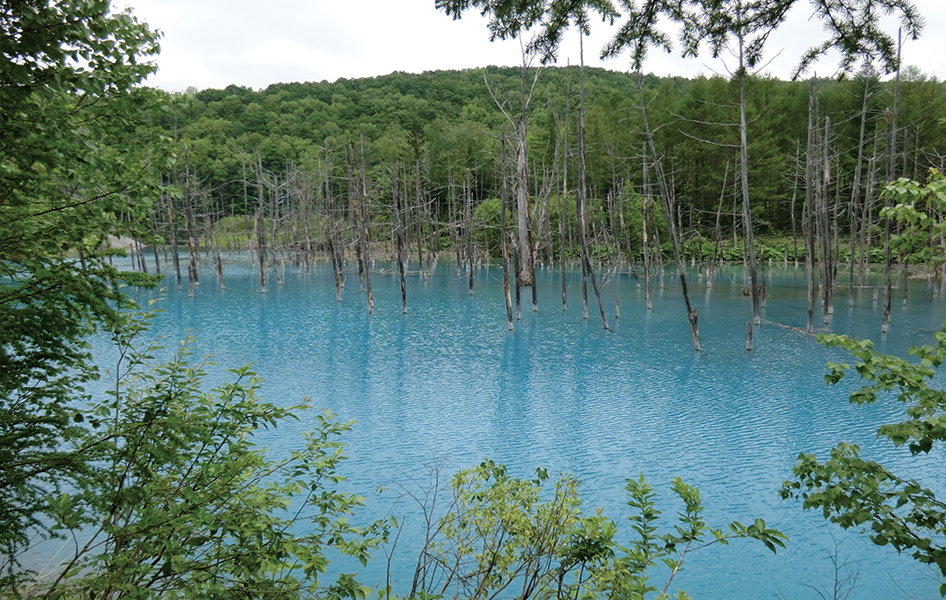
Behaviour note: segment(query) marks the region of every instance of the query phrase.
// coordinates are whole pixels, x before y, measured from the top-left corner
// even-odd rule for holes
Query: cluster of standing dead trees
[[[202,260],[211,260],[220,285],[224,287],[223,254],[248,251],[259,269],[261,292],[266,293],[270,275],[281,285],[287,264],[307,273],[318,260],[326,259],[333,271],[337,299],[341,301],[347,272],[356,269],[370,311],[374,309],[371,274],[394,275],[400,280],[402,312],[408,312],[405,279],[413,272],[426,277],[445,248],[454,251],[457,268],[466,271],[472,296],[475,264],[490,254],[482,232],[492,226],[478,213],[483,201],[476,167],[450,174],[446,195],[428,189],[422,152],[400,159],[369,175],[363,136],[357,143],[320,149],[320,158],[303,168],[290,162],[278,173],[265,169],[259,152],[244,160],[241,176],[243,194],[240,200],[225,199],[205,187],[184,156],[180,169],[166,176],[178,193],[165,195],[155,204],[151,224],[155,271],[172,271],[181,290],[185,272],[191,295],[198,282]],[[698,256],[705,261],[706,284],[710,287],[722,240],[721,217],[726,197],[733,197],[733,236],[738,240],[740,226],[745,248],[746,289],[752,297],[752,322],[748,328],[747,349],[751,349],[752,325],[759,326],[765,301],[764,273],[759,272],[753,233],[748,157],[744,64],[740,63],[739,150],[732,180],[727,169],[715,218],[714,253],[704,256],[702,232],[685,230],[672,178],[650,126],[640,67],[637,71],[641,130],[640,187],[614,176],[614,185],[592,219],[586,186],[585,97],[582,47],[577,118],[572,119],[569,93],[550,170],[530,165],[527,144],[528,113],[538,69],[532,68],[524,50],[521,84],[517,94],[490,91],[512,134],[504,126],[499,135],[499,244],[508,327],[513,330],[521,312],[521,287],[531,288],[533,311],[539,310],[534,276],[536,261],[559,259],[562,276],[562,310],[567,306],[566,270],[569,255],[577,257],[581,270],[582,315],[588,319],[588,283],[594,293],[604,329],[609,326],[600,291],[608,269],[626,266],[637,279],[636,257],[642,260],[645,302],[651,310],[651,275],[664,268],[659,231],[664,228],[682,288],[694,349],[701,350],[696,307],[690,301],[686,273],[686,238],[699,243]],[[868,101],[873,80],[866,77],[855,170],[849,177],[850,198],[842,198],[838,172],[839,154],[829,115],[820,113],[814,81],[810,85],[808,133],[803,157],[799,147],[791,212],[796,261],[799,256],[795,222],[798,181],[805,185],[800,217],[808,277],[808,332],[813,332],[815,305],[820,302],[825,325],[833,312],[840,258],[842,218],[847,223],[850,247],[849,286],[862,285],[869,267],[882,183],[896,178],[901,155],[905,173],[909,145],[898,144],[897,93],[882,130],[873,123],[874,137],[869,139]],[[890,221],[884,221],[885,277],[884,332],[889,324],[893,264]],[[641,210],[641,231],[630,232],[625,217],[632,202]],[[138,269],[149,269],[142,245],[132,247]],[[577,151],[569,147],[569,124],[577,123]],[[380,254],[394,266],[379,270],[371,265]],[[906,303],[906,257],[900,257],[901,275]],[[551,216],[557,198],[558,232],[553,231]],[[567,218],[573,200],[575,224]],[[577,177],[568,169],[577,160]],[[818,271],[817,299],[814,273]]]

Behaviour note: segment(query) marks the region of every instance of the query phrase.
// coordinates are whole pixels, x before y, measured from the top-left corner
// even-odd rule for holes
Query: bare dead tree
[[[580,30],[579,34],[580,62],[580,100],[578,130],[579,160],[579,174],[577,199],[579,223],[579,234],[582,256],[582,261],[585,267],[585,271],[590,279],[596,298],[604,330],[609,329],[606,315],[600,295],[600,291],[590,259],[586,239],[587,216],[586,181],[585,115],[585,96],[584,75],[583,44],[585,33]],[[585,299],[585,318],[587,318],[587,303]]]
[[[507,326],[509,331],[514,331],[514,325],[512,304],[510,294],[508,247],[508,233],[506,223],[507,203],[508,199],[505,126],[503,127],[500,140],[501,186],[500,209],[500,235],[502,266],[502,276],[504,292],[504,296],[507,318]],[[517,284],[516,289],[518,310],[518,293],[519,289]]]
[[[400,286],[402,305],[402,314],[407,314],[405,275],[404,238],[403,232],[402,209],[402,202],[400,192],[400,178],[401,174],[399,164],[395,163],[395,171],[392,186],[395,216],[395,233],[398,268]]]

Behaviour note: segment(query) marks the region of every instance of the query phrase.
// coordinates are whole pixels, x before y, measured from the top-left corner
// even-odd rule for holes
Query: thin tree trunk
[[[471,174],[468,168],[466,174],[465,197],[465,233],[464,231],[466,246],[467,270],[469,290],[469,295],[473,295],[474,291],[473,251],[472,248],[472,197]]]
[[[424,270],[424,265],[422,252],[423,232],[423,197],[421,183],[420,161],[418,159],[415,163],[414,175],[415,191],[416,211],[414,219],[414,228],[417,244],[418,270],[422,273]]]
[[[870,79],[865,77],[865,89],[862,104],[861,120],[858,143],[858,153],[854,176],[850,206],[851,214],[851,252],[849,270],[849,306],[854,306],[854,282],[855,258],[860,229],[868,227],[869,223],[859,223],[861,217],[859,213],[861,184],[863,177],[864,148],[865,144],[868,102],[870,91]]]
[[[793,193],[790,205],[790,219],[792,228],[792,232],[794,259],[794,264],[797,269],[798,263],[798,248],[797,239],[796,216],[795,212],[796,206],[798,182],[798,166],[800,159],[800,143],[796,141],[795,176],[793,179]]]
[[[367,186],[366,176],[364,134],[360,136],[361,148],[361,159],[359,173],[359,187],[361,203],[361,228],[359,235],[361,246],[361,253],[365,262],[365,268],[364,272],[367,301],[369,314],[372,314],[374,306],[370,272],[371,266],[370,212],[370,201]]]
[[[503,126],[500,139],[501,187],[500,210],[501,255],[502,259],[502,273],[505,303],[507,318],[507,327],[509,331],[515,331],[510,293],[508,249],[508,236],[506,220],[508,189],[507,184],[506,145],[505,127]],[[518,298],[518,284],[516,290]]]
[[[337,302],[342,302],[341,290],[343,286],[342,262],[337,237],[337,226],[338,218],[333,213],[333,204],[331,192],[331,169],[330,154],[327,139],[325,145],[325,167],[324,196],[326,212],[325,224],[324,226],[326,241],[332,262]]]
[[[599,289],[591,263],[586,241],[587,200],[586,195],[586,165],[585,142],[585,101],[583,47],[583,39],[585,34],[581,31],[580,36],[580,101],[578,130],[579,156],[579,171],[578,192],[579,214],[579,232],[583,262],[587,273],[590,278],[592,286],[599,308],[603,328],[607,330],[609,328]]]
[[[281,217],[279,208],[280,204],[279,187],[278,179],[274,176],[272,187],[272,216],[271,253],[273,260],[274,272],[278,286],[283,286],[282,272],[281,269],[282,263],[280,249],[281,251],[279,231]]]
[[[214,262],[215,270],[221,289],[226,289],[223,274],[222,262],[219,251],[214,244],[213,241],[209,216],[205,215],[204,224],[205,244],[206,244]]]
[[[825,115],[825,121],[821,152],[823,162],[821,178],[820,199],[818,212],[819,224],[819,235],[821,242],[822,268],[821,274],[822,284],[823,319],[825,325],[829,324],[830,317],[833,313],[833,296],[834,278],[833,253],[831,237],[831,228],[829,210],[829,200],[831,180],[830,159],[830,117]]]
[[[400,169],[397,163],[395,165],[395,175],[393,183],[394,208],[395,212],[395,232],[397,259],[402,305],[402,314],[407,314],[405,275],[404,238],[403,231],[401,198],[399,189],[400,177]]]
[[[645,294],[645,302],[647,310],[652,310],[651,291],[651,274],[649,250],[650,242],[648,234],[649,209],[650,197],[649,170],[647,158],[648,152],[645,142],[643,147],[642,158],[643,165],[642,170],[643,175],[642,206],[642,241],[644,268]]]
[[[366,290],[365,279],[365,268],[364,247],[362,241],[362,227],[360,221],[360,215],[361,211],[359,194],[361,186],[355,175],[355,161],[353,145],[349,143],[347,167],[349,199],[349,221],[352,232],[360,283],[362,292]]]
[[[706,282],[707,288],[712,288],[714,275],[716,267],[719,261],[721,239],[722,235],[721,230],[721,214],[728,180],[729,162],[727,159],[723,185],[721,189],[720,199],[716,216],[714,237],[715,237],[714,251],[712,256],[708,262],[706,270]]]
[[[451,243],[455,253],[457,271],[461,268],[462,263],[461,246],[459,236],[459,229],[456,200],[455,187],[455,183],[452,171],[452,168],[448,168],[449,207],[449,227]]]
[[[641,287],[636,269],[636,265],[630,240],[630,236],[624,220],[624,211],[627,203],[625,191],[625,185],[621,184],[619,199],[618,216],[620,229],[622,233],[627,258],[630,271],[635,280],[637,287]]]
[[[806,333],[813,334],[813,321],[815,292],[814,287],[814,258],[815,252],[813,206],[815,182],[814,154],[815,150],[814,111],[815,94],[814,88],[814,78],[809,83],[808,135],[806,157],[806,189],[805,202],[803,210],[803,227],[806,244],[807,293],[808,307]]]
[[[757,270],[752,221],[751,217],[748,175],[748,153],[746,103],[744,49],[744,40],[740,34],[739,41],[739,63],[740,127],[740,167],[742,194],[742,209],[746,235],[746,246],[749,263],[749,276],[752,296],[753,324],[757,326],[761,326],[760,307],[760,292],[757,279]]]
[[[518,234],[518,265],[516,275],[517,284],[529,286],[533,285],[532,277],[534,272],[533,256],[532,251],[531,212],[529,190],[526,130],[527,128],[526,107],[524,106],[516,125],[517,144],[516,149],[516,165],[515,192],[517,200]]]
[[[638,71],[638,94],[644,132],[647,147],[645,151],[649,150],[654,163],[654,169],[664,210],[668,216],[667,221],[672,246],[684,297],[693,345],[696,351],[700,353],[701,349],[698,327],[698,318],[696,309],[691,305],[685,273],[685,266],[681,255],[677,230],[680,223],[673,218],[671,198],[671,191],[667,185],[666,179],[659,161],[648,120],[643,95],[643,75]]]
[[[898,67],[895,82],[894,107],[893,111],[891,132],[889,137],[890,141],[887,151],[888,155],[888,172],[887,181],[893,181],[896,177],[895,169],[897,140],[897,126],[899,107],[900,77],[900,64],[901,42],[900,34],[898,30]],[[885,227],[885,293],[883,319],[881,331],[884,334],[888,332],[891,314],[892,284],[891,280],[892,258],[890,243],[892,222],[887,217]],[[888,195],[886,206],[890,209],[891,201]]]
[[[570,69],[566,66],[566,109],[563,139],[563,159],[562,186],[559,210],[559,247],[562,311],[565,312],[567,308],[567,291],[565,230],[567,215],[568,171],[569,143],[568,136],[568,127],[570,115]]]
[[[168,196],[167,208],[169,220],[169,227],[170,231],[172,260],[176,276],[177,288],[180,292],[182,288],[182,279],[180,267],[180,263],[178,237],[178,227],[175,221],[175,217],[172,205],[172,198]]]

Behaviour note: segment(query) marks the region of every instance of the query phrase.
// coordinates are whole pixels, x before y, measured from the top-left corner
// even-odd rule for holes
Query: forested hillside
[[[515,135],[500,106],[513,118],[534,85],[528,112],[528,164],[538,249],[553,230],[561,191],[575,189],[579,71],[575,66],[530,70],[495,68],[391,75],[333,82],[276,84],[259,91],[233,86],[192,92],[162,119],[167,135],[179,142],[177,169],[166,180],[183,188],[183,203],[193,202],[197,220],[216,222],[226,215],[253,215],[262,207],[266,217],[287,218],[293,201],[305,186],[314,216],[330,201],[344,207],[354,189],[348,175],[364,170],[364,196],[372,204],[373,220],[389,221],[393,210],[392,181],[397,173],[411,209],[428,224],[457,220],[467,178],[474,207],[501,194],[500,137]],[[788,82],[767,78],[750,78],[747,89],[749,179],[754,226],[758,234],[800,232],[809,128],[809,86],[815,91],[812,118],[820,153],[827,153],[832,214],[846,232],[851,214],[877,217],[876,204],[882,184],[899,176],[923,180],[929,167],[942,167],[946,149],[946,85],[909,67],[901,76],[897,116],[893,116],[895,84],[864,72],[850,79]],[[729,234],[739,222],[733,172],[738,160],[738,86],[724,77],[664,78],[648,75],[642,81],[648,115],[670,184],[680,231],[712,238],[720,211],[720,229]],[[628,202],[643,191],[642,131],[635,75],[590,68],[586,69],[587,185],[591,213],[605,220],[610,198]],[[565,182],[566,142],[570,171]],[[512,165],[514,145],[506,145]]]

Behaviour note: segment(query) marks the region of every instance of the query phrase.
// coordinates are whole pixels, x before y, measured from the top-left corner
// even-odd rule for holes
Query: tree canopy
[[[110,14],[107,1],[61,2],[30,0],[3,4],[0,13],[0,149],[0,437],[0,544],[10,553],[27,542],[28,530],[47,526],[36,517],[46,495],[83,469],[82,459],[65,453],[63,443],[76,434],[74,396],[95,373],[83,339],[93,330],[120,327],[122,297],[117,288],[123,282],[146,283],[139,274],[121,274],[108,263],[107,236],[133,231],[134,220],[143,218],[164,161],[161,146],[143,139],[158,140],[152,125],[158,92],[134,87],[155,68],[150,59],[158,50],[156,33],[127,13]]]

